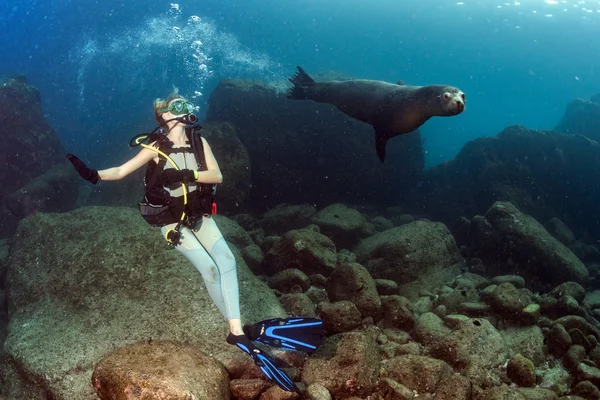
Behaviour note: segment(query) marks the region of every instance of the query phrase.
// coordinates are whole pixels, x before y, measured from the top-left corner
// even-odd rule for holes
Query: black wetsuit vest
[[[190,227],[194,226],[197,220],[204,215],[211,215],[214,211],[214,196],[216,189],[216,185],[212,184],[195,183],[197,189],[190,192],[187,187],[187,202],[184,206],[184,196],[172,197],[165,187],[157,183],[159,175],[163,170],[168,162],[166,158],[159,154],[159,163],[152,160],[148,163],[144,180],[145,186],[144,198],[139,204],[140,213],[147,222],[155,227],[180,222],[184,210],[186,214],[183,225]],[[186,129],[186,136],[191,147],[179,148],[173,148],[173,144],[165,135],[161,135],[156,141],[149,144],[157,147],[160,151],[167,155],[178,153],[193,153],[196,160],[198,171],[206,171],[203,143],[197,129]]]

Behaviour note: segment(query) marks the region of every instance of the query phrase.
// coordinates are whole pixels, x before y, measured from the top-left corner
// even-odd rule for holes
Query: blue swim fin
[[[257,341],[267,345],[287,349],[291,349],[309,353],[314,352],[321,343],[325,335],[323,323],[320,319],[305,317],[291,317],[284,319],[278,318],[262,321],[252,325],[248,325],[244,326],[244,331],[250,340]]]
[[[268,379],[275,383],[281,388],[286,391],[299,393],[299,389],[290,377],[283,371],[276,367],[273,359],[268,355],[266,353],[255,347],[246,335],[236,335],[230,334],[227,338],[228,343],[235,345],[243,351],[250,355],[256,365],[258,366]]]

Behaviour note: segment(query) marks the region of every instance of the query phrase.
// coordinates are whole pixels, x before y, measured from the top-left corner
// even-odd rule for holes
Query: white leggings
[[[239,293],[236,262],[234,256],[213,219],[209,217],[203,217],[192,230],[182,226],[181,233],[181,241],[176,247],[196,268],[201,274],[209,294],[221,313],[227,320],[240,318]],[[173,228],[176,224],[162,226],[161,231],[164,236],[168,230]]]

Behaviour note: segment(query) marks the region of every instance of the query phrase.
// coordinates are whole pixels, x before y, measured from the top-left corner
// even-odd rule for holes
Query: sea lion
[[[302,68],[298,66],[298,72],[288,79],[295,85],[289,91],[288,98],[297,100],[308,99],[322,103],[330,103],[351,117],[370,124],[374,127],[376,136],[376,151],[380,161],[384,162],[386,143],[390,138],[416,130],[430,118],[434,116],[451,116],[460,114],[465,110],[466,98],[464,93],[456,87],[444,85],[416,86],[405,85],[400,81],[396,84],[373,80],[356,80],[315,82]]]

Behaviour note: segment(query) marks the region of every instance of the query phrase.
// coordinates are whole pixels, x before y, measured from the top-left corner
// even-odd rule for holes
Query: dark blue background
[[[215,72],[202,91],[205,101],[220,78],[247,77],[284,82],[299,64],[312,74],[334,71],[354,77],[392,81],[400,80],[416,85],[443,83],[457,86],[467,93],[467,111],[459,117],[431,119],[423,128],[428,166],[453,158],[466,141],[476,137],[496,135],[505,125],[520,124],[533,128],[551,129],[562,116],[566,104],[576,97],[586,98],[600,91],[600,11],[586,12],[570,4],[550,5],[541,0],[522,1],[523,5],[497,7],[495,3],[487,1],[465,1],[463,5],[441,0],[400,1],[314,0],[297,1],[265,0],[224,1],[204,0],[181,2],[181,26],[191,14],[212,20],[218,32],[232,35],[243,49],[267,56],[273,68],[259,70],[237,64],[226,66],[223,54],[216,54],[209,65]],[[110,45],[139,33],[152,18],[168,19],[169,1],[24,1],[6,0],[0,4],[0,76],[22,73],[41,90],[45,114],[69,150],[80,154],[99,169],[126,160],[128,138],[139,132],[153,127],[152,100],[168,95],[173,85],[180,86],[185,95],[197,89],[179,64],[187,49],[169,50],[158,46],[126,47],[109,53]],[[100,44],[78,81],[82,48],[89,41]]]

